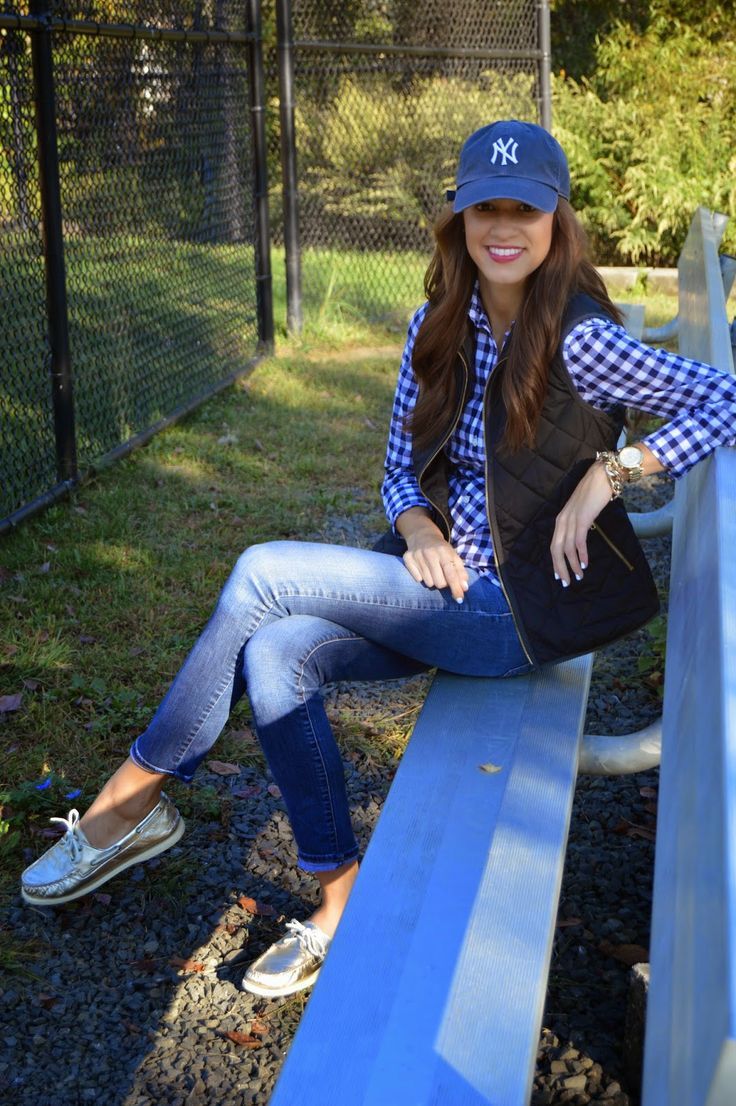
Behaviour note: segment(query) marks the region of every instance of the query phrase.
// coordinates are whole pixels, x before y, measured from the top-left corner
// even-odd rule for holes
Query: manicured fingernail
[[[554,572],[554,579],[557,581],[561,580],[560,579],[560,577],[558,573],[556,572]]]
[[[575,577],[577,581],[582,581],[583,578],[582,575],[575,574]]]
[[[455,603],[462,604],[463,602],[463,597],[457,597],[455,601],[457,602]]]
[[[582,570],[586,570],[588,566],[587,563],[585,563],[581,562],[581,568]]]
[[[562,580],[562,586],[563,588],[567,588],[569,586],[569,582],[564,580]]]

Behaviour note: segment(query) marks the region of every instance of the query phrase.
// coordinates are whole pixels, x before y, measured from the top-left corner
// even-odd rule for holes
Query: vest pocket
[[[598,533],[608,545],[610,548],[627,567],[629,571],[634,571],[634,565],[628,559],[620,549],[602,529],[595,521],[591,526],[590,529]]]

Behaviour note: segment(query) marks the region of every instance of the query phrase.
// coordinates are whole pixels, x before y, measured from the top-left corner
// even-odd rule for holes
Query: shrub
[[[593,80],[576,82],[561,75],[554,80],[554,131],[569,154],[574,185],[573,201],[591,234],[598,260],[654,264],[674,264],[698,204],[736,215],[736,87],[730,77],[736,69],[736,42],[725,40],[711,42],[682,23],[660,17],[640,37],[621,24],[598,47],[598,66]],[[736,226],[730,226],[723,247],[736,250]]]

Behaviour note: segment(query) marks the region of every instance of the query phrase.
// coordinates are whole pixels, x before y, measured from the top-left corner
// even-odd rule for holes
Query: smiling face
[[[520,300],[527,279],[544,261],[551,247],[554,223],[554,213],[546,213],[519,201],[507,199],[494,199],[473,205],[463,211],[466,247],[477,268],[483,302],[494,300],[494,289],[506,299],[516,291]]]

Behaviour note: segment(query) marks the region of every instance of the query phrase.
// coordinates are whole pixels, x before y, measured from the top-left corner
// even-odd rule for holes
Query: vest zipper
[[[484,391],[483,402],[483,422],[485,465],[485,495],[486,509],[493,542],[493,555],[499,582],[513,620],[521,646],[528,661],[532,666],[536,666],[526,642],[525,635],[521,628],[504,583],[498,560],[497,551],[500,547],[500,539],[494,513],[492,513],[488,494],[490,483],[489,458],[488,444],[485,440],[485,435],[487,423],[486,412],[486,400],[491,380],[490,375]]]
[[[445,525],[446,535],[446,541],[451,538],[451,526],[449,520],[438,506],[426,493],[421,487],[422,481],[427,470],[446,444],[457,426],[463,410],[463,401],[466,394],[469,376],[469,368],[462,349],[458,351],[463,365],[465,377],[460,400],[454,419],[444,437],[437,448],[427,460],[420,473],[418,479],[420,489],[432,506]]]
[[[634,571],[634,566],[617,546],[600,527],[595,521],[591,526],[590,529],[595,531],[601,536],[611,549],[627,567],[630,571]]]

